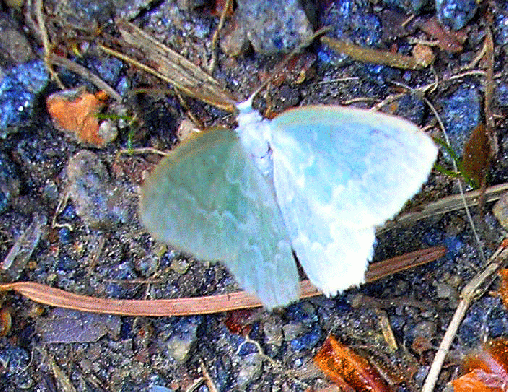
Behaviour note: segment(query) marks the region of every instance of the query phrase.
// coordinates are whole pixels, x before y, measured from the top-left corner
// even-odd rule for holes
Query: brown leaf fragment
[[[479,124],[473,131],[470,136],[464,147],[463,154],[462,168],[465,175],[473,181],[476,186],[480,187],[485,185],[486,178],[490,167],[490,163],[492,152],[489,134],[487,129],[483,124]]]
[[[333,336],[329,336],[325,341],[321,348],[314,358],[316,365],[326,374],[328,378],[334,382],[344,391],[359,391],[386,392],[392,391],[392,389],[384,380],[377,370],[369,364],[367,360],[353,352],[350,348],[338,342]]]

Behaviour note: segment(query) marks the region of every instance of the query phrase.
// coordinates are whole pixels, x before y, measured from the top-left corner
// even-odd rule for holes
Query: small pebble
[[[98,314],[77,311],[61,308],[56,308],[51,310],[50,315],[37,318],[36,325],[37,332],[40,336],[43,343],[84,343],[95,342],[103,336],[108,333],[114,338],[120,334],[121,320],[119,316]]]
[[[12,390],[26,390],[30,389],[34,382],[33,377],[29,371],[31,358],[30,354],[24,349],[17,347],[7,347],[9,348],[0,349],[0,368],[2,368],[2,380],[6,380],[8,384],[16,388]]]
[[[111,181],[108,171],[96,154],[87,150],[83,150],[72,157],[69,161],[67,168],[67,174],[69,185],[69,194],[76,208],[76,212],[89,228],[100,230],[110,230],[118,225],[126,223],[128,219],[133,219],[134,212],[136,208],[134,201],[128,191],[121,186]]]
[[[182,317],[169,324],[159,336],[160,341],[164,341],[167,352],[173,359],[180,363],[184,363],[188,359],[191,349],[197,338],[197,332],[198,328],[203,321],[203,317]]]
[[[304,10],[300,7],[300,2],[296,0],[238,0],[233,22],[230,25],[235,27],[221,41],[221,46],[224,52],[232,56],[236,56],[243,52],[250,43],[257,53],[266,54],[287,53],[299,46],[313,34],[313,29]]]
[[[494,215],[498,221],[501,226],[506,230],[508,230],[508,194],[505,193],[494,205],[492,210]]]
[[[445,283],[438,283],[436,286],[437,298],[454,300],[458,298],[458,294],[454,287],[451,286]]]
[[[333,29],[325,35],[338,39],[343,40],[363,46],[374,47],[380,42],[382,35],[382,26],[380,18],[372,12],[370,8],[365,4],[356,0],[338,0],[333,2],[325,12],[321,22],[321,26],[329,26]],[[341,65],[349,56],[338,53],[324,45],[318,50],[318,58],[322,63],[334,65]]]
[[[481,120],[481,100],[476,86],[461,85],[452,95],[439,101],[442,108],[440,113],[450,140],[452,148],[458,156],[462,155],[464,145],[473,131],[477,127]]]
[[[72,26],[75,28],[80,28],[86,31],[93,31],[94,28],[105,25],[113,19],[115,10],[115,2],[112,0],[67,0],[64,2],[51,2],[45,7],[53,7],[48,9],[50,14],[55,15],[55,20],[61,21],[64,26]]]
[[[45,87],[49,80],[49,78],[43,61],[37,60],[18,65],[5,72],[4,76],[0,81],[0,138],[5,138],[11,131],[15,131],[20,126],[28,121],[32,112],[36,95]]]
[[[487,340],[501,336],[506,336],[508,333],[508,312],[502,303],[500,297],[488,297],[480,299],[471,306],[462,322],[457,336],[460,343],[466,349],[477,346]]]
[[[494,98],[498,105],[503,106],[508,106],[508,84],[506,83],[499,83],[496,88],[494,94]],[[507,20],[508,22],[508,17]]]
[[[396,9],[400,9],[405,11],[409,14],[418,14],[427,9],[430,8],[430,0],[383,0],[383,4],[389,8]]]
[[[455,31],[464,27],[474,17],[478,7],[478,3],[474,0],[435,0],[435,5],[440,23]]]
[[[398,106],[394,113],[396,115],[404,118],[416,124],[422,124],[426,111],[426,105],[424,101],[415,94],[405,94],[398,102]]]
[[[262,359],[261,354],[257,353],[252,353],[242,358],[240,365],[240,369],[237,378],[237,387],[241,390],[245,390],[248,385],[260,377],[262,368]]]
[[[155,386],[151,386],[148,390],[148,392],[174,392],[174,390],[172,389],[167,388],[162,386],[154,385]]]
[[[495,43],[500,46],[508,44],[508,5],[505,3],[503,3],[505,8],[504,13],[500,13],[495,17],[493,30],[495,39]]]
[[[27,37],[22,32],[23,28],[15,23],[13,18],[6,13],[0,12],[0,30],[2,34],[0,36],[0,63],[3,64],[10,63],[17,64],[26,62],[31,60],[35,57]]]

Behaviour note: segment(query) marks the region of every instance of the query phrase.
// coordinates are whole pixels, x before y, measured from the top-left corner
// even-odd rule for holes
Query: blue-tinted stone
[[[86,150],[82,150],[71,158],[68,163],[67,170],[67,176],[69,184],[69,194],[76,208],[77,213],[90,229],[110,230],[114,228],[118,225],[127,222],[134,213],[133,199],[129,195],[128,189],[121,186],[117,182],[112,181],[107,169],[98,156],[90,151]]]
[[[107,270],[108,281],[104,285],[104,295],[113,298],[131,298],[135,296],[137,292],[137,288],[133,285],[126,284],[128,281],[136,279],[138,277],[134,271],[130,262],[124,262],[116,265],[105,265],[101,267]],[[102,270],[101,273],[105,273]]]
[[[317,345],[320,340],[322,335],[320,329],[317,327],[312,330],[313,331],[308,332],[297,338],[290,341],[290,346],[293,351],[298,352],[305,350],[311,350]]]
[[[453,150],[459,156],[461,156],[465,143],[474,129],[478,126],[481,120],[481,100],[476,86],[470,86],[462,85],[449,97],[441,100],[440,105],[442,108],[440,113]]]
[[[87,60],[87,64],[90,69],[95,72],[106,82],[111,85],[116,86],[119,81],[121,70],[122,72],[123,65],[122,61],[115,58],[92,58]]]
[[[66,245],[70,243],[72,239],[72,234],[71,229],[70,231],[68,227],[61,227],[58,232],[59,240],[61,244]]]
[[[236,27],[221,44],[225,53],[236,54],[246,47],[245,41],[249,41],[256,52],[266,54],[272,54],[280,52],[288,52],[300,45],[311,36],[313,31],[312,26],[298,0],[238,0],[234,18]]]
[[[495,19],[494,32],[495,38],[495,42],[499,45],[504,45],[508,44],[508,16],[506,15],[498,15]]]
[[[29,373],[30,365],[30,356],[28,352],[18,347],[8,347],[10,348],[0,349],[0,368],[2,368],[2,379],[3,385],[7,384],[15,388],[11,390],[28,390],[32,385],[34,381],[30,372]]]
[[[254,353],[258,353],[259,351],[257,347],[254,343],[247,342],[242,344],[240,349],[238,353],[241,356],[246,356]]]
[[[408,13],[418,14],[422,11],[430,8],[431,3],[430,0],[383,0],[383,4],[392,9],[399,9],[407,12]]]
[[[60,255],[60,256],[57,262],[56,269],[57,274],[62,275],[69,277],[69,274],[73,272],[78,266],[77,261],[74,259],[66,255]]]
[[[3,131],[7,128],[18,127],[28,120],[32,111],[35,95],[43,89],[48,82],[49,78],[44,65],[42,61],[37,60],[21,64],[8,70],[0,82],[0,137],[5,137],[7,133]]]
[[[508,106],[508,84],[506,83],[500,83],[497,87],[494,93],[494,97],[498,105],[503,106]]]
[[[73,221],[75,218],[76,220],[77,215],[75,207],[71,204],[68,204],[59,216],[59,218],[68,221]]]
[[[308,302],[303,301],[290,305],[287,309],[287,318],[294,321],[302,323],[306,325],[310,325],[318,321],[317,316],[315,312],[315,308]]]
[[[483,343],[484,339],[494,338],[508,334],[508,312],[504,307],[499,297],[491,297],[487,298],[482,298],[471,307],[463,321],[459,329],[458,338],[460,343],[468,347],[473,347]],[[486,332],[488,335],[484,336]]]
[[[170,356],[178,362],[183,363],[188,357],[192,346],[197,338],[197,331],[203,320],[202,316],[193,316],[189,317],[184,317],[172,319],[168,326],[164,328],[164,330],[160,336],[165,342],[168,354]]]
[[[161,386],[157,385],[153,385],[147,390],[150,392],[175,392],[173,391],[175,390],[171,389]]]
[[[415,94],[407,94],[398,101],[398,106],[394,114],[404,118],[416,124],[422,124],[426,110],[426,105],[424,101]]]
[[[364,82],[369,82],[368,84],[372,85],[372,88],[385,90],[387,82],[391,80],[398,80],[400,76],[402,71],[398,69],[383,65],[379,64],[363,64],[358,70],[360,79]],[[382,95],[382,90],[378,92]]]
[[[382,25],[378,16],[373,13],[365,4],[358,0],[339,0],[332,3],[325,13],[321,22],[322,26],[328,26],[332,28],[332,31],[328,32],[327,36],[350,42],[364,46],[376,46],[380,41],[382,34]],[[335,52],[324,45],[318,51],[318,59],[324,63],[339,64],[348,57]]]
[[[461,241],[458,237],[452,236],[447,236],[444,240],[443,244],[447,249],[446,257],[449,259],[454,260],[458,257],[463,249],[464,245],[463,241]]]
[[[478,7],[476,0],[436,0],[435,5],[440,23],[448,27],[453,30],[458,30],[464,27],[474,16]]]

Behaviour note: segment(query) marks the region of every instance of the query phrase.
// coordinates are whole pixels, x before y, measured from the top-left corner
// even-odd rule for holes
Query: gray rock
[[[304,9],[300,6],[300,2],[296,0],[257,0],[253,1],[247,0],[239,0],[232,25],[237,26],[221,42],[222,49],[230,55],[239,55],[250,43],[256,52],[264,54],[271,54],[288,52],[300,45],[313,34],[313,29]]]
[[[458,30],[464,27],[474,16],[478,7],[478,3],[474,0],[435,0],[435,6],[440,23],[448,27],[453,30]]]
[[[53,309],[48,317],[42,317],[37,319],[36,328],[44,343],[77,343],[94,342],[98,340],[108,332],[114,337],[119,335],[121,326],[121,321],[120,316],[96,314],[60,308]]]
[[[262,368],[262,356],[258,353],[252,353],[242,358],[240,366],[240,370],[238,374],[237,381],[237,387],[243,390],[251,383],[260,377]]]
[[[126,222],[133,217],[136,206],[132,196],[126,187],[111,181],[108,171],[97,155],[90,151],[84,149],[72,157],[69,161],[67,168],[67,174],[69,186],[69,194],[76,208],[77,213],[89,228],[101,230],[110,230]]]

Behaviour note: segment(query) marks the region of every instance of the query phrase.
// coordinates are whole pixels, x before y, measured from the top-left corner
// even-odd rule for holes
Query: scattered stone
[[[72,157],[69,161],[67,168],[67,175],[69,187],[69,194],[75,205],[77,213],[89,228],[100,230],[110,230],[119,225],[125,223],[135,215],[136,206],[132,196],[126,188],[111,181],[108,171],[97,155],[90,151],[84,149]]]
[[[284,342],[284,335],[282,325],[282,320],[278,318],[273,317],[269,317],[263,324],[264,339],[264,343],[266,348],[266,354],[270,356],[276,356],[280,351]]]
[[[333,2],[325,12],[321,24],[323,26],[329,26],[333,29],[325,34],[329,37],[347,41],[359,45],[369,47],[376,47],[380,41],[382,36],[382,27],[380,18],[376,15],[368,5],[357,0],[342,0]],[[343,54],[337,53],[326,46],[322,46],[318,53],[318,59],[323,63],[335,65],[340,65],[345,62],[348,56]]]
[[[287,53],[299,46],[313,34],[313,28],[299,2],[295,0],[239,0],[237,8],[230,26],[235,26],[233,30],[229,31],[221,42],[221,46],[225,53],[231,56],[236,56],[242,53],[250,43],[256,52],[263,54]]]
[[[423,120],[426,112],[426,105],[424,101],[419,97],[415,94],[407,94],[397,101],[397,108],[394,113],[396,115],[404,118],[416,124],[423,124]]]
[[[29,227],[24,231],[16,241],[3,261],[0,265],[0,268],[8,274],[11,280],[16,281],[21,274],[29,260],[43,233],[47,220],[46,215],[35,215],[33,220]]]
[[[115,1],[111,0],[68,0],[64,1],[52,0],[45,1],[45,6],[50,14],[55,15],[54,19],[60,22],[64,26],[72,26],[76,28],[87,30],[92,30],[100,27],[113,20],[115,12]]]
[[[260,353],[253,353],[242,357],[240,365],[240,369],[237,378],[237,386],[240,390],[244,390],[254,381],[260,377],[262,368],[262,357]]]
[[[481,101],[477,87],[473,86],[461,85],[452,95],[440,101],[441,111],[441,116],[453,150],[458,156],[462,155],[463,149],[466,142],[474,129],[477,127],[481,120]]]
[[[18,389],[12,389],[14,390],[29,390],[34,383],[33,376],[30,371],[30,366],[31,356],[27,351],[19,347],[8,347],[0,350],[0,367],[2,370],[2,378],[9,380],[11,385]]]
[[[400,9],[405,11],[410,14],[418,14],[430,8],[431,4],[431,0],[383,0],[383,4],[390,8]]]
[[[165,346],[169,355],[175,360],[180,363],[184,363],[188,359],[191,349],[197,338],[197,329],[203,321],[203,317],[183,317],[178,319],[174,322],[170,323],[165,327],[163,332],[159,336],[161,342],[165,342]]]
[[[21,33],[21,28],[14,23],[13,19],[9,17],[7,13],[2,12],[0,15],[0,63],[3,64],[9,63],[14,64],[24,63],[34,59],[34,54],[30,45],[25,35]]]
[[[504,194],[494,205],[492,211],[499,223],[505,230],[508,230],[508,194]]]
[[[508,84],[506,83],[499,83],[496,88],[494,94],[494,98],[498,105],[503,106],[508,106]],[[508,17],[507,20],[508,22]]]
[[[495,39],[495,43],[499,45],[504,45],[508,44],[508,4],[504,3],[498,3],[502,6],[504,6],[504,11],[499,12],[496,16],[494,22],[493,30]]]
[[[478,3],[474,0],[435,0],[435,5],[439,21],[444,25],[453,30],[459,30],[464,27],[467,23],[473,19],[478,7]]]
[[[28,121],[33,110],[35,97],[46,85],[50,80],[43,61],[36,60],[20,64],[5,72],[0,82],[0,138],[4,138],[11,132],[16,131],[18,127]]]
[[[120,316],[97,314],[77,311],[61,308],[56,308],[51,310],[50,315],[46,317],[41,317],[37,319],[36,326],[37,331],[44,343],[84,343],[95,342],[108,333],[114,338],[120,334],[121,320]]]
[[[458,297],[458,294],[455,288],[446,283],[437,283],[436,286],[437,298],[444,299],[448,299],[454,301],[456,301]]]
[[[148,391],[149,392],[174,392],[174,390],[172,389],[167,388],[162,386],[154,385],[153,387],[152,385]]]
[[[500,297],[487,297],[480,299],[471,306],[466,315],[459,329],[458,338],[458,342],[462,345],[464,350],[477,346],[485,342],[484,338],[487,333],[490,339],[508,335],[508,311],[503,305]]]

